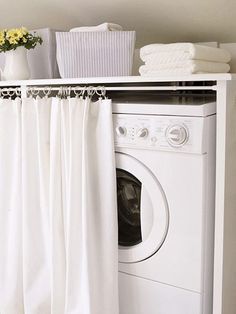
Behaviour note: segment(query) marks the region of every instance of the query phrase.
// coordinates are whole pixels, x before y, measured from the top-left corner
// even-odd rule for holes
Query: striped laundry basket
[[[62,78],[93,77],[120,76],[129,76],[132,72],[133,58],[136,34],[135,31],[113,31],[111,32],[56,32],[57,50],[57,60],[60,74]]]

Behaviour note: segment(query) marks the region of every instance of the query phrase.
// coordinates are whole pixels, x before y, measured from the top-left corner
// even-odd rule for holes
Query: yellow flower
[[[31,34],[29,32],[26,28],[22,26],[23,27],[8,29],[0,30],[0,51],[7,51],[13,49],[14,49],[19,46],[27,46],[27,49],[31,49],[35,47],[38,43],[41,45],[42,41],[41,37]],[[2,47],[2,46],[7,43],[6,47]]]
[[[4,32],[2,31],[0,31],[0,39],[4,39]]]
[[[10,44],[17,44],[19,40],[23,37],[23,35],[20,29],[11,29],[9,30],[8,30],[6,34],[6,38],[8,39]]]
[[[9,29],[11,30],[7,30],[6,33],[6,37],[9,38],[13,35],[14,31],[14,29]]]
[[[29,32],[27,28],[23,27],[20,28],[22,29],[20,29],[23,35],[27,35]]]
[[[0,45],[2,45],[6,42],[5,41],[4,31],[0,31]]]
[[[10,44],[17,44],[18,43],[18,39],[14,37],[10,37],[8,40]]]

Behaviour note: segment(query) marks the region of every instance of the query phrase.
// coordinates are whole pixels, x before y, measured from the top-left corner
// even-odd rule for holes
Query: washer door
[[[152,172],[142,163],[130,155],[116,152],[117,190],[118,215],[119,235],[119,261],[125,263],[132,263],[141,261],[148,258],[157,252],[163,243],[167,234],[169,222],[169,213],[167,201],[163,190],[159,182]]]

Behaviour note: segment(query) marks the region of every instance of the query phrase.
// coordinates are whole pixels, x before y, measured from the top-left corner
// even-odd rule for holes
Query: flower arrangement
[[[0,52],[5,52],[10,50],[14,50],[18,47],[22,46],[26,48],[27,49],[31,49],[35,48],[37,44],[41,45],[43,41],[41,37],[36,35],[36,33],[32,34],[24,27],[20,27],[22,28],[7,29],[1,30],[0,33]]]

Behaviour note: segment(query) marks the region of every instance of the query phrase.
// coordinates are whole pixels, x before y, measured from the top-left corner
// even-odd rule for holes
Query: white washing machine
[[[202,103],[198,101],[188,105],[170,104],[140,104],[118,103],[114,104],[113,109],[117,172],[118,212],[119,220],[119,272],[120,314],[212,314],[213,249],[214,227],[215,163],[215,126],[216,122],[215,103]]]

